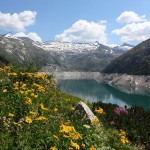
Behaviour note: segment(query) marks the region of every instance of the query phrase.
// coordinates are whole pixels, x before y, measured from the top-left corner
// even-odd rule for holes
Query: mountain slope
[[[141,43],[126,53],[116,59],[109,65],[103,70],[103,72],[108,73],[125,73],[129,74],[144,75],[150,75],[150,39],[147,40]]]
[[[34,41],[27,37],[17,37],[9,33],[10,34],[0,35],[0,48],[3,50],[0,50],[0,56],[2,56],[8,60],[9,62],[13,62],[16,61],[21,64],[25,65],[31,62],[33,62],[38,66],[42,68],[44,67],[43,71],[47,71],[56,70],[53,68],[60,68],[59,70],[71,71],[75,70],[82,71],[100,71],[108,65],[114,59],[127,51],[127,50],[122,49],[116,50],[107,46],[104,45],[97,42],[91,43],[73,43],[56,41],[40,42]]]
[[[14,62],[15,61],[17,62],[25,65],[31,62],[34,62],[36,65],[41,66],[47,65],[47,63],[52,63],[53,61],[53,59],[49,56],[47,56],[47,52],[43,51],[44,50],[38,47],[35,47],[32,43],[33,41],[31,39],[27,38],[26,39],[9,37],[1,35],[0,38],[0,56],[2,56],[10,62]]]

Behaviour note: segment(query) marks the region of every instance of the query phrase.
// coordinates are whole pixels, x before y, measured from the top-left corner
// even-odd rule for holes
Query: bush
[[[105,126],[115,128],[119,130],[122,129],[126,132],[128,139],[135,144],[140,144],[145,146],[145,149],[149,150],[150,148],[150,111],[147,111],[142,108],[143,107],[134,106],[130,108],[126,109],[128,108],[117,107],[119,106],[111,104],[107,104],[100,102],[96,103],[93,103],[93,110],[94,110],[99,107],[103,108],[103,109],[106,113],[107,114],[103,116],[103,121],[105,124]]]

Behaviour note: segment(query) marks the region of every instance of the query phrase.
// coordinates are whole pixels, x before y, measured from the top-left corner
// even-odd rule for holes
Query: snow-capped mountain
[[[39,67],[47,66],[47,70],[49,71],[49,66],[56,65],[60,67],[63,70],[73,70],[94,71],[100,71],[114,59],[124,53],[127,50],[120,49],[122,50],[117,50],[104,45],[97,42],[91,43],[74,43],[55,41],[42,42],[38,42],[33,40],[28,37],[18,37],[9,33],[10,34],[0,35],[0,56],[2,56],[8,60],[11,61],[17,60],[19,62],[23,64],[26,64],[30,62],[35,62]]]
[[[34,43],[34,45],[39,47],[45,50],[49,51],[64,52],[73,52],[78,53],[89,52],[97,49],[100,46],[96,43],[89,44],[87,43],[71,43],[67,42],[53,41],[48,41],[50,42],[38,43]]]

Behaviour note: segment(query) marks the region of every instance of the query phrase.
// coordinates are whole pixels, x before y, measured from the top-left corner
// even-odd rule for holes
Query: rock
[[[87,123],[92,123],[93,124],[94,123],[95,125],[96,121],[98,125],[99,124],[99,120],[98,119],[90,109],[84,102],[81,101],[75,105],[75,109],[72,114],[72,118],[74,118],[81,121],[85,121]]]

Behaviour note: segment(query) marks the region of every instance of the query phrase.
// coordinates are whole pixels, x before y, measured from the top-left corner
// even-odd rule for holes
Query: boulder
[[[96,124],[95,123],[99,124],[99,120],[98,119],[91,110],[84,102],[81,101],[75,105],[75,109],[72,113],[71,117],[77,119],[77,120],[85,122],[90,124],[90,123],[94,124],[92,123]]]

